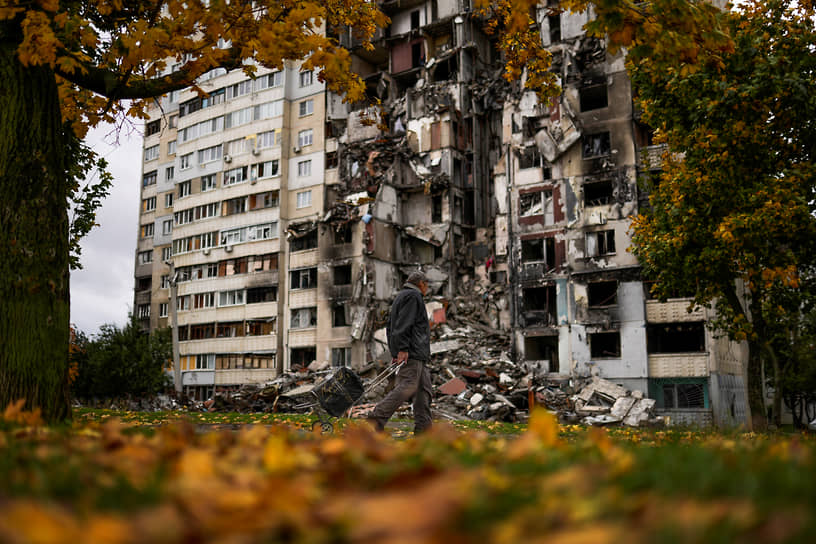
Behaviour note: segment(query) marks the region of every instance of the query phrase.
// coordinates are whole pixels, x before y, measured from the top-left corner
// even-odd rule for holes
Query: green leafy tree
[[[714,327],[733,340],[748,342],[748,396],[754,429],[762,430],[766,426],[762,379],[764,359],[771,374],[781,377],[777,340],[791,334],[784,324],[799,316],[808,292],[801,289],[802,275],[816,258],[816,170],[813,163],[816,140],[816,57],[812,51],[816,38],[813,6],[780,0],[750,2],[736,11],[723,12],[734,49],[692,66],[682,62],[672,66],[650,62],[650,55],[630,57],[630,72],[646,122],[655,127],[670,151],[664,157],[663,174],[648,183],[651,209],[634,219],[634,251],[644,265],[646,274],[657,280],[654,293],[664,298],[674,291],[693,293],[694,304],[715,307],[718,314]]]
[[[70,357],[76,368],[76,375],[72,387],[73,395],[81,399],[104,398],[117,398],[127,396],[142,396],[158,393],[166,389],[169,384],[169,377],[166,371],[172,359],[172,347],[170,329],[166,328],[147,333],[142,331],[139,322],[131,316],[130,322],[122,329],[110,324],[103,325],[97,335],[90,339],[81,333],[77,333],[75,343],[78,349],[74,350]]]

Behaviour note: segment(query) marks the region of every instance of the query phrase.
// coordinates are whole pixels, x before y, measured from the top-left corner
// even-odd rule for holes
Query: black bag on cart
[[[332,376],[317,385],[313,391],[323,409],[334,417],[339,417],[361,397],[364,391],[362,380],[357,374],[347,367],[339,367]]]

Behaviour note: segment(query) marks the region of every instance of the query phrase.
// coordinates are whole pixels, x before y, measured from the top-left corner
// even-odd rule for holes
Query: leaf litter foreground
[[[547,411],[535,411],[524,433],[496,435],[439,424],[428,434],[400,441],[351,422],[335,435],[317,435],[291,425],[245,425],[238,430],[202,431],[188,421],[173,421],[144,434],[115,418],[101,423],[82,421],[69,428],[48,428],[18,409],[8,411],[0,429],[0,543],[98,543],[281,542],[304,543],[494,543],[549,542],[577,543],[681,541],[686,542],[803,542],[816,535],[816,455],[814,441],[806,436],[722,435],[695,432],[586,429],[560,426]]]

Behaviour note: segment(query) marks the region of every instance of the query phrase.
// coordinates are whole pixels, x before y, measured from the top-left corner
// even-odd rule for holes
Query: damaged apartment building
[[[563,93],[552,105],[541,104],[531,92],[518,93],[504,103],[503,149],[493,177],[497,199],[495,271],[506,273],[512,292],[507,314],[519,358],[547,373],[572,376],[599,376],[656,399],[658,408],[683,423],[733,425],[745,422],[744,351],[739,345],[714,336],[706,327],[707,309],[688,310],[690,299],[676,298],[663,303],[652,299],[635,256],[629,251],[631,218],[649,201],[638,184],[638,176],[659,167],[663,148],[652,145],[650,129],[639,122],[622,54],[610,55],[603,41],[584,35],[582,28],[589,14],[572,14],[541,6],[537,13],[543,41],[553,55],[553,69],[559,77]]]
[[[277,72],[261,69],[253,80],[239,70],[210,72],[199,84],[210,96],[201,97],[189,90],[166,96],[152,110],[145,137],[134,312],[150,328],[169,325],[170,262],[176,272],[183,385],[197,398],[313,364],[362,366],[386,358],[384,332],[389,306],[407,275],[419,268],[429,277],[432,297],[449,302],[474,282],[504,287],[493,325],[512,334],[513,356],[546,374],[581,377],[595,375],[649,395],[681,421],[704,424],[741,422],[745,416],[741,347],[713,337],[705,327],[705,309],[687,313],[687,300],[651,301],[635,257],[628,252],[630,219],[647,200],[638,187],[644,150],[656,166],[661,150],[651,145],[649,129],[638,122],[622,55],[609,55],[602,40],[586,38],[581,29],[588,16],[559,12],[555,3],[539,6],[536,17],[564,91],[552,106],[539,103],[534,94],[501,80],[502,59],[467,0],[385,0],[377,3],[391,21],[366,49],[350,32],[335,36],[353,55],[353,68],[366,82],[368,103],[347,105],[295,61]]]

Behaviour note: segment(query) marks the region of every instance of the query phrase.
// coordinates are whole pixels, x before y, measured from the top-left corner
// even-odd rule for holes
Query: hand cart
[[[334,428],[328,416],[339,417],[356,404],[361,397],[373,388],[381,384],[397,371],[400,365],[392,364],[370,382],[367,388],[363,385],[362,379],[348,367],[339,367],[327,378],[316,385],[310,394],[314,396],[316,401],[297,405],[296,408],[301,409],[311,408],[318,418],[312,425],[312,430],[320,429],[321,433],[328,434],[332,433]]]

